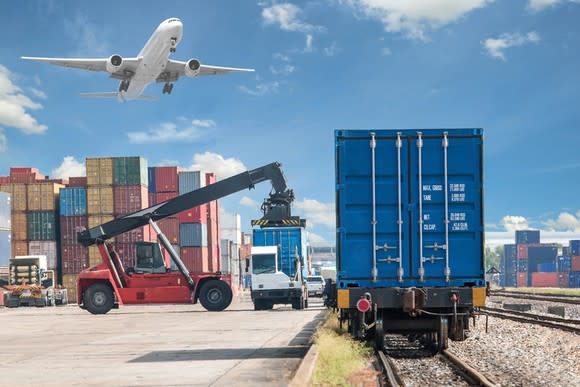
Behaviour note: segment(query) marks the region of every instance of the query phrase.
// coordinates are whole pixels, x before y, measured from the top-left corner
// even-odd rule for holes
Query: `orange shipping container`
[[[208,247],[182,247],[180,252],[180,256],[184,264],[189,271],[196,272],[209,272],[208,251]]]
[[[102,185],[113,185],[113,158],[86,158],[86,168],[87,186]]]
[[[580,256],[572,256],[571,259],[571,271],[576,272],[580,272]]]
[[[12,238],[13,241],[26,241],[28,238],[28,223],[27,216],[26,212],[18,212],[12,211],[11,216]]]
[[[76,292],[77,286],[77,279],[78,275],[74,274],[64,274],[63,277],[63,281],[62,285],[67,289],[67,295],[69,304],[70,303],[77,303],[77,296]]]
[[[115,218],[111,215],[95,214],[97,215],[92,215],[88,216],[88,227],[89,229],[100,225],[108,222],[114,219]]]
[[[0,184],[0,191],[10,193],[11,197],[11,207],[12,211],[27,211],[27,190],[25,184]]]
[[[89,186],[87,189],[87,212],[89,215],[101,215],[108,214],[112,215],[114,212],[113,186]]]
[[[553,287],[557,288],[559,285],[558,272],[533,272],[532,275],[532,287]]]
[[[517,245],[517,258],[520,259],[527,259],[528,257],[528,245],[524,245],[521,244]]]
[[[17,256],[28,255],[28,242],[26,241],[14,241],[14,239],[11,243],[12,247],[12,257]]]
[[[517,287],[527,287],[528,285],[528,273],[526,272],[518,272],[517,275]]]
[[[64,188],[64,185],[53,183],[36,183],[27,185],[27,209],[30,211],[54,211],[57,207],[58,196],[61,188]]]
[[[98,265],[102,263],[102,258],[97,246],[89,246],[88,249],[88,255],[89,267],[93,267]]]

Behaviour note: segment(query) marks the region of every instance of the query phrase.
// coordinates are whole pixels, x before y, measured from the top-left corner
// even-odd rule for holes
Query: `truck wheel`
[[[114,301],[113,293],[110,287],[103,283],[95,283],[88,288],[85,292],[83,298],[83,302],[85,307],[90,313],[95,314],[106,314],[113,307]]]
[[[221,311],[227,308],[230,304],[232,300],[232,291],[228,284],[223,281],[212,279],[204,283],[200,289],[199,298],[202,305],[207,311]]]
[[[264,308],[264,306],[261,300],[255,300],[254,303],[254,310],[256,311],[263,310]]]

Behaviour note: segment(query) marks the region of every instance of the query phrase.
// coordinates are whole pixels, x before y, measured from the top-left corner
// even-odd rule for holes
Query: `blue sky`
[[[545,230],[544,237],[565,239],[580,239],[580,2],[568,0],[452,0],[404,1],[400,0],[236,1],[191,2],[187,1],[58,2],[41,0],[0,3],[0,174],[6,175],[10,166],[32,166],[53,177],[82,174],[85,157],[143,155],[151,165],[178,165],[184,168],[215,170],[220,177],[280,160],[297,197],[295,212],[308,219],[313,243],[334,244],[334,175],[333,130],[340,128],[405,128],[484,127],[485,133],[485,215],[488,240],[513,240],[513,229],[530,227]],[[20,56],[82,57],[135,56],[162,19],[179,16],[184,25],[184,36],[172,59],[197,58],[205,64],[256,68],[256,73],[179,79],[170,96],[161,94],[162,84],[150,85],[146,94],[160,96],[159,102],[83,99],[79,92],[116,91],[119,84],[107,75],[19,60]],[[255,190],[241,192],[220,201],[224,210],[241,214],[243,230],[250,231],[249,220],[260,216],[258,205],[269,191],[269,183],[261,183]]]

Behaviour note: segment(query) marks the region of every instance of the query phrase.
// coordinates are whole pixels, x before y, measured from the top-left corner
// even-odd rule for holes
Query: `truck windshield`
[[[253,274],[275,273],[276,269],[275,254],[262,254],[258,255],[252,255],[252,270]]]

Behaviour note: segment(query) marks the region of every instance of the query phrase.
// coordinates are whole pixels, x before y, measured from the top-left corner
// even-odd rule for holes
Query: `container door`
[[[409,140],[411,144],[411,203],[410,220],[414,237],[411,249],[412,276],[419,279],[419,284],[442,284],[442,280],[447,284],[456,286],[463,285],[462,278],[473,278],[473,274],[482,270],[482,257],[472,257],[474,251],[482,251],[482,231],[483,225],[481,213],[482,189],[481,141],[479,137],[451,137],[446,134],[429,135],[427,131]]]

